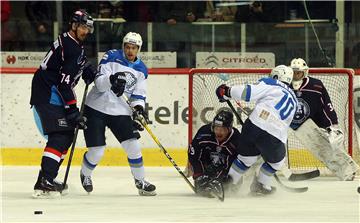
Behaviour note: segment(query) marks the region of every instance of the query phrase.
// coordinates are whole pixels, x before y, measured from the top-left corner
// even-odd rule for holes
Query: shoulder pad
[[[115,59],[118,55],[118,50],[114,49],[107,51],[103,56],[100,62],[100,64],[103,64],[109,62],[116,60]]]
[[[148,70],[145,64],[141,61],[132,68],[138,71],[143,73],[145,77],[146,80],[148,76]]]

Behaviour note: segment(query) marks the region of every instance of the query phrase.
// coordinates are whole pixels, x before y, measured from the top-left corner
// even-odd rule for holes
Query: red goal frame
[[[192,124],[193,118],[193,92],[192,94],[193,88],[193,78],[194,74],[204,73],[208,74],[213,73],[239,73],[240,76],[241,73],[246,74],[252,73],[257,74],[270,73],[272,69],[262,68],[246,68],[242,69],[242,68],[237,69],[229,68],[223,68],[217,69],[191,69],[189,72],[189,103],[188,107],[189,109],[188,119],[189,117],[188,132],[189,143],[191,142],[193,134]],[[335,74],[343,74],[348,76],[348,93],[349,97],[348,110],[348,152],[352,157],[353,149],[353,114],[352,110],[353,104],[353,80],[355,73],[353,69],[341,68],[309,68],[309,74],[330,74],[328,75]]]

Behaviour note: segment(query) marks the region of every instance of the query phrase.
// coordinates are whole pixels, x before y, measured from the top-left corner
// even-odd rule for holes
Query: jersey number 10
[[[280,116],[282,120],[285,120],[291,113],[295,108],[295,103],[291,96],[290,96],[288,92],[283,90],[284,95],[279,102],[275,105],[275,109],[280,111]]]

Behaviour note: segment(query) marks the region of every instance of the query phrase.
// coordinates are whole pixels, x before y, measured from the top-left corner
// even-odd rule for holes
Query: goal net
[[[189,82],[189,139],[191,140],[201,126],[212,121],[213,118],[219,109],[229,109],[226,103],[219,103],[214,90],[221,84],[226,84],[230,86],[256,82],[261,78],[266,76],[270,73],[271,69],[194,69],[190,71]],[[352,114],[352,92],[353,70],[349,69],[325,68],[320,69],[310,69],[309,76],[317,78],[321,80],[327,89],[338,116],[339,125],[344,132],[345,137],[344,144],[344,148],[350,154],[352,154],[353,141]],[[288,166],[293,170],[303,170],[319,168],[323,173],[327,173],[322,163],[318,160],[306,149],[304,145],[291,134],[289,134],[288,145]],[[241,105],[250,112],[255,103],[247,103],[242,100]],[[236,107],[243,121],[248,117],[240,110],[237,104],[233,102],[234,107]],[[241,129],[240,123],[236,120],[235,127]]]

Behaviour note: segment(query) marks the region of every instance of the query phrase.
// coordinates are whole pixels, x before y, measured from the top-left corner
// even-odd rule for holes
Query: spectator
[[[127,21],[124,25],[125,33],[130,32],[130,31],[139,33],[143,38],[143,48],[142,46],[143,51],[147,51],[147,26],[148,28],[147,23],[149,22],[153,22],[155,18],[157,8],[158,2],[150,1],[125,1],[124,4],[124,17]]]
[[[195,22],[198,18],[202,18],[205,8],[205,2],[178,1],[176,2],[159,2],[158,7],[158,16],[157,21],[162,22],[162,24],[159,24],[159,30],[156,31],[157,45],[159,51],[176,51],[178,59],[177,64],[178,67],[190,67],[190,63],[191,57],[188,55],[191,50],[190,46],[192,28],[188,23]]]
[[[53,3],[46,1],[27,1],[26,4],[26,14],[31,24],[35,34],[36,50],[43,51],[47,49],[49,44],[54,40],[52,36],[53,32],[52,24],[53,20],[52,15],[54,15],[53,11],[54,11]]]
[[[237,10],[237,7],[235,6],[219,6],[216,4],[222,3],[226,3],[235,2],[233,1],[225,1],[227,0],[213,1],[210,0],[206,1],[206,6],[205,17],[208,16],[213,20],[211,21],[234,21]]]
[[[103,21],[98,23],[99,27],[99,39],[100,51],[102,51],[114,48],[118,48],[122,45],[119,44],[119,36],[123,35],[124,29],[124,22],[119,22]],[[119,19],[123,18],[123,12],[124,14],[123,6],[123,2],[115,1],[116,2],[108,1],[99,1],[101,2],[96,2],[97,6],[97,18],[108,18]]]
[[[8,28],[8,21],[10,16],[11,10],[11,6],[9,1],[5,0],[6,1],[1,1],[1,48],[2,52],[5,48],[5,50],[9,50],[8,45],[9,40],[13,39],[12,38],[12,36]]]
[[[238,22],[250,23],[257,22],[263,23],[270,22],[274,23],[276,22],[280,22],[284,20],[284,17],[282,11],[282,7],[283,3],[264,1],[252,1],[251,4],[243,6],[238,6],[238,9],[236,14],[235,19]]]

